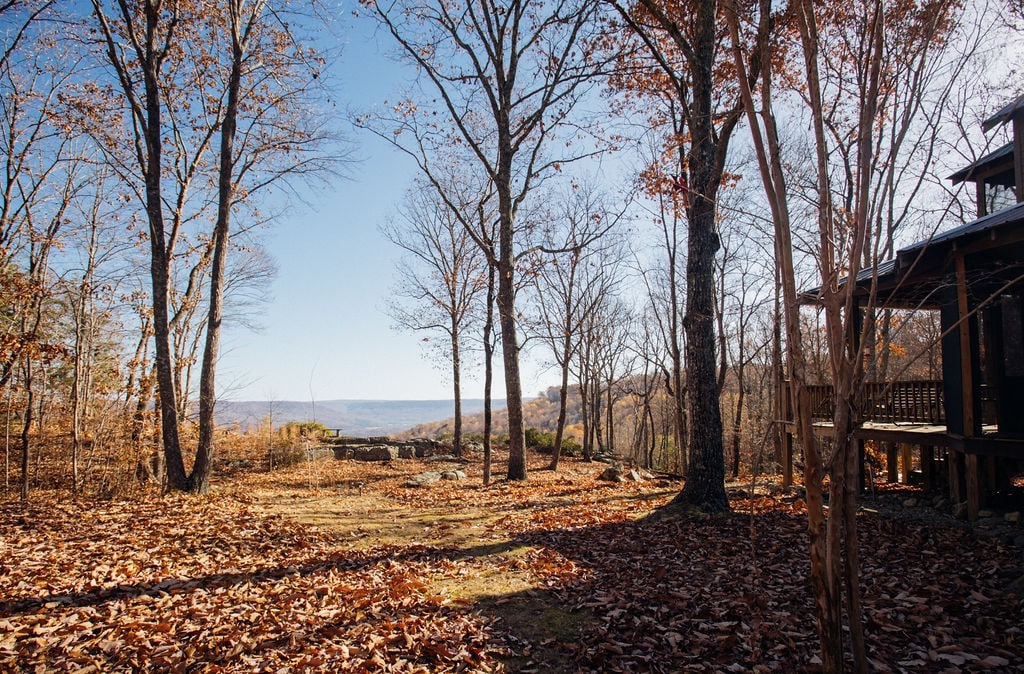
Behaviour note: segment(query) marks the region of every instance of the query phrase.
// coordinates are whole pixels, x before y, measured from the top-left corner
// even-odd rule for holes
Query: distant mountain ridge
[[[340,428],[343,434],[356,436],[393,434],[421,424],[449,419],[454,416],[454,400],[343,400],[317,401],[218,401],[216,408],[216,421],[219,426],[237,425],[244,431],[255,427],[271,418],[274,426],[278,427],[290,421],[317,421],[329,428]],[[468,415],[483,411],[483,399],[462,399],[463,413]],[[492,401],[493,409],[504,409],[504,399],[496,399]]]

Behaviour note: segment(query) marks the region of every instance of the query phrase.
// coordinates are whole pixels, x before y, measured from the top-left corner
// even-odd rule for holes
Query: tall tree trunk
[[[673,428],[674,438],[679,460],[679,471],[684,477],[687,472],[688,446],[688,433],[686,413],[687,394],[683,379],[683,364],[682,351],[679,344],[677,321],[678,312],[675,285],[673,280],[672,301],[674,317],[672,321],[674,335],[672,347],[672,369],[668,387],[668,391],[673,401]]]
[[[775,266],[775,285],[773,303],[773,312],[771,368],[773,374],[771,378],[772,384],[772,394],[769,418],[775,420],[782,419],[783,410],[782,397],[782,385],[785,373],[783,368],[782,353],[782,285],[780,277],[780,266],[777,262]],[[781,465],[783,461],[783,448],[786,433],[783,424],[776,423],[772,434],[774,446],[773,457],[775,462]],[[786,472],[787,478],[791,472]],[[779,259],[776,253],[776,261]]]
[[[716,1],[704,0],[697,4],[692,43],[694,57],[690,68],[692,80],[691,123],[691,140],[686,166],[680,168],[689,172],[687,213],[688,227],[688,254],[686,264],[687,296],[683,325],[686,337],[686,372],[690,434],[688,471],[686,484],[674,501],[679,504],[697,506],[709,512],[723,512],[729,509],[724,483],[725,473],[722,423],[715,367],[715,254],[720,246],[715,223],[715,199],[721,175],[716,169],[718,151],[712,120],[713,67],[715,60],[715,33]]]
[[[199,436],[194,467],[189,479],[189,491],[204,494],[208,492],[214,450],[216,389],[215,379],[223,317],[224,282],[233,196],[233,160],[243,50],[239,41],[238,26],[233,25],[232,66],[230,76],[227,105],[221,125],[218,182],[218,199],[217,220],[215,224],[206,333],[200,377]],[[233,11],[233,24],[237,21]]]
[[[231,213],[235,194],[234,165],[234,146],[236,134],[242,71],[247,46],[256,18],[262,14],[263,0],[258,0],[246,9],[242,0],[229,0],[231,60],[226,103],[220,127],[217,219],[214,229],[206,335],[200,377],[199,439],[194,467],[189,479],[189,490],[198,493],[208,493],[214,448],[216,389],[215,378],[222,326],[227,253],[230,237]]]
[[[739,472],[741,456],[741,437],[743,408],[745,393],[743,379],[743,366],[741,362],[738,368],[738,391],[732,431],[732,475],[734,478],[739,476]]]
[[[740,302],[738,320],[739,327],[737,360],[736,365],[737,391],[737,397],[733,420],[732,439],[732,474],[734,478],[739,476],[742,420],[745,395],[745,383],[744,379],[745,369],[745,310],[742,302]]]
[[[580,375],[578,378],[578,383],[580,395],[581,417],[583,429],[582,448],[582,453],[584,461],[590,462],[593,454],[592,441],[592,427],[590,415],[589,394],[589,379],[586,375],[587,367],[586,363],[587,357],[586,352],[590,350],[587,346],[580,355]]]
[[[509,187],[512,179],[511,150],[503,147],[499,152],[499,175],[497,185],[499,208],[498,284],[497,301],[502,344],[502,350],[505,380],[509,442],[509,460],[507,474],[509,480],[527,480],[523,418],[523,409],[515,301],[516,294],[515,279],[515,260],[513,246],[514,232],[513,209]],[[501,143],[511,146],[511,140],[503,136]]]
[[[657,443],[657,435],[653,410],[653,406],[649,396],[646,406],[646,414],[649,431],[648,432],[648,439],[649,445],[647,449],[647,468],[652,469],[655,467],[654,459]]]
[[[563,357],[561,365],[561,374],[559,390],[560,394],[559,409],[556,427],[556,433],[552,458],[549,468],[554,471],[557,471],[563,443],[565,426],[567,416],[569,367],[568,354],[568,349],[563,352]],[[566,338],[566,342],[570,341]]]
[[[492,444],[491,438],[492,418],[492,407],[493,355],[494,349],[492,339],[495,293],[495,268],[489,261],[488,268],[487,308],[483,331],[485,376],[484,381],[484,392],[483,463],[483,485],[489,485],[491,478]]]
[[[613,410],[614,412],[614,399],[611,390],[611,381],[609,384],[606,400],[606,433],[607,441],[606,445],[610,453],[615,453],[615,435],[614,430],[615,428]]]
[[[501,329],[502,351],[505,378],[509,444],[509,461],[507,475],[508,480],[527,480],[522,396],[519,360],[519,352],[514,301],[515,294],[510,261],[508,265],[502,265],[499,269],[497,304],[499,309],[499,321]]]
[[[10,492],[10,464],[11,442],[12,402],[12,386],[6,387],[6,396],[7,400],[6,407],[5,432],[5,438],[4,486],[5,494]]]
[[[74,352],[71,388],[71,426],[72,453],[71,460],[72,492],[74,497],[78,498],[79,488],[79,458],[81,450],[82,400],[83,380],[84,376],[83,369],[85,345],[84,333],[85,309],[85,295],[88,291],[88,283],[84,278],[79,287],[78,303],[75,307]]]
[[[34,399],[33,388],[33,375],[32,362],[30,358],[25,358],[23,369],[23,382],[26,394],[26,399],[22,430],[20,435],[21,445],[21,474],[20,499],[23,504],[28,502],[29,488],[29,468],[31,456],[31,439],[30,435],[33,418]]]
[[[150,230],[151,272],[155,361],[161,411],[161,429],[168,483],[172,489],[187,490],[188,482],[180,444],[177,410],[177,392],[175,388],[169,319],[169,291],[170,259],[165,234],[162,193],[162,105],[160,89],[160,68],[162,61],[159,31],[161,7],[151,2],[145,2],[144,6],[146,29],[145,57],[140,64],[143,71],[145,122],[144,135],[146,154],[144,167],[146,210]],[[123,7],[125,17],[130,17],[130,11]]]
[[[786,188],[778,134],[772,104],[771,60],[768,53],[768,32],[771,8],[769,0],[761,0],[758,45],[760,70],[754,74],[762,86],[762,108],[760,114],[755,114],[752,95],[741,57],[737,47],[738,80],[743,97],[762,179],[775,225],[778,278],[782,289],[782,306],[785,319],[787,359],[789,364],[796,435],[803,446],[805,462],[804,477],[807,506],[811,587],[821,648],[822,670],[828,672],[843,672],[841,590],[835,564],[839,556],[838,548],[830,547],[824,514],[822,486],[824,468],[814,437],[807,391],[806,361],[801,334],[792,251],[793,247]],[[803,44],[810,98],[820,101],[817,74],[816,40],[813,7],[801,1],[795,8]],[[827,181],[826,166],[823,162],[821,108],[817,107],[814,111],[818,156],[819,181]],[[819,224],[822,235],[822,270],[834,269],[824,232],[830,231],[826,221]],[[839,492],[835,496],[840,502],[832,501],[832,525],[845,517],[838,509],[849,507]],[[738,44],[738,21],[733,4],[727,14],[734,44]],[[837,404],[836,429],[848,430],[844,420],[850,409],[840,411]],[[819,204],[819,218],[828,218],[831,213],[827,203]],[[828,202],[828,183],[818,190],[822,200]]]
[[[453,382],[454,408],[454,425],[453,452],[455,456],[461,456],[463,444],[462,433],[462,412],[461,389],[461,365],[457,321],[453,319],[452,324],[452,338],[451,342]]]

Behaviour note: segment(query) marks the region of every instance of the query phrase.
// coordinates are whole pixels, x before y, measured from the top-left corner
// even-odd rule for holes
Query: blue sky
[[[384,309],[393,281],[397,249],[379,233],[379,226],[392,212],[414,177],[415,165],[387,144],[369,134],[349,130],[358,161],[345,169],[347,177],[307,190],[306,204],[296,203],[269,231],[264,242],[279,267],[262,320],[265,329],[257,333],[240,329],[227,330],[217,378],[222,398],[235,400],[424,399],[451,399],[450,375],[428,359],[421,345],[422,335],[396,331]],[[344,116],[349,107],[363,111],[394,96],[410,78],[410,72],[387,57],[386,35],[376,40],[369,20],[344,18],[337,32],[345,42],[334,76],[339,84],[338,114]],[[524,358],[523,387],[528,396],[558,381],[554,373],[542,374],[537,364]],[[464,397],[482,397],[482,375],[463,382]],[[505,396],[501,378],[495,384],[494,397]],[[500,378],[501,362],[496,360],[496,372]]]

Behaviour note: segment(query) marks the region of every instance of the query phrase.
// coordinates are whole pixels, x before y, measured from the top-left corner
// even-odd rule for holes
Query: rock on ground
[[[398,458],[398,451],[396,447],[384,445],[375,445],[371,446],[353,448],[352,458],[364,461],[388,461]]]
[[[416,487],[425,486],[440,481],[442,478],[442,473],[435,471],[426,471],[410,478],[406,483],[407,486]]]

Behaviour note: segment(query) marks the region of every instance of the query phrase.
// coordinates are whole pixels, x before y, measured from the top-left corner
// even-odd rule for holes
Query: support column
[[[908,443],[900,443],[899,448],[900,452],[901,474],[901,483],[907,485],[910,483],[910,475],[912,468],[912,463],[913,455],[912,446]]]
[[[965,455],[966,463],[967,510],[969,521],[974,522],[977,520],[980,507],[979,473],[978,468],[978,454],[969,453]]]
[[[949,448],[947,458],[949,477],[949,485],[951,502],[954,506],[962,502],[962,473],[960,465],[961,461],[961,453]]]
[[[978,316],[971,314],[972,298],[968,291],[966,264],[962,253],[954,259],[955,273],[946,277],[941,309],[944,393],[948,431],[951,436],[960,436],[966,440],[981,435],[981,410],[977,384],[981,378]],[[972,521],[976,518],[980,502],[980,494],[977,456],[968,454],[961,469],[960,457],[963,453],[950,450],[950,491],[955,503],[962,503],[961,490],[967,487],[968,515]],[[967,441],[964,446],[968,451],[971,446]]]
[[[898,456],[896,443],[887,441],[883,443],[886,451],[887,462],[887,482],[892,483],[898,482]]]
[[[936,481],[935,458],[935,450],[934,446],[928,445],[921,445],[921,463],[922,475],[924,479],[925,489],[930,490],[934,489]]]
[[[782,484],[783,488],[787,488],[792,485],[793,479],[793,436],[791,431],[787,429],[784,434],[782,451],[783,455],[782,459],[783,469]]]

